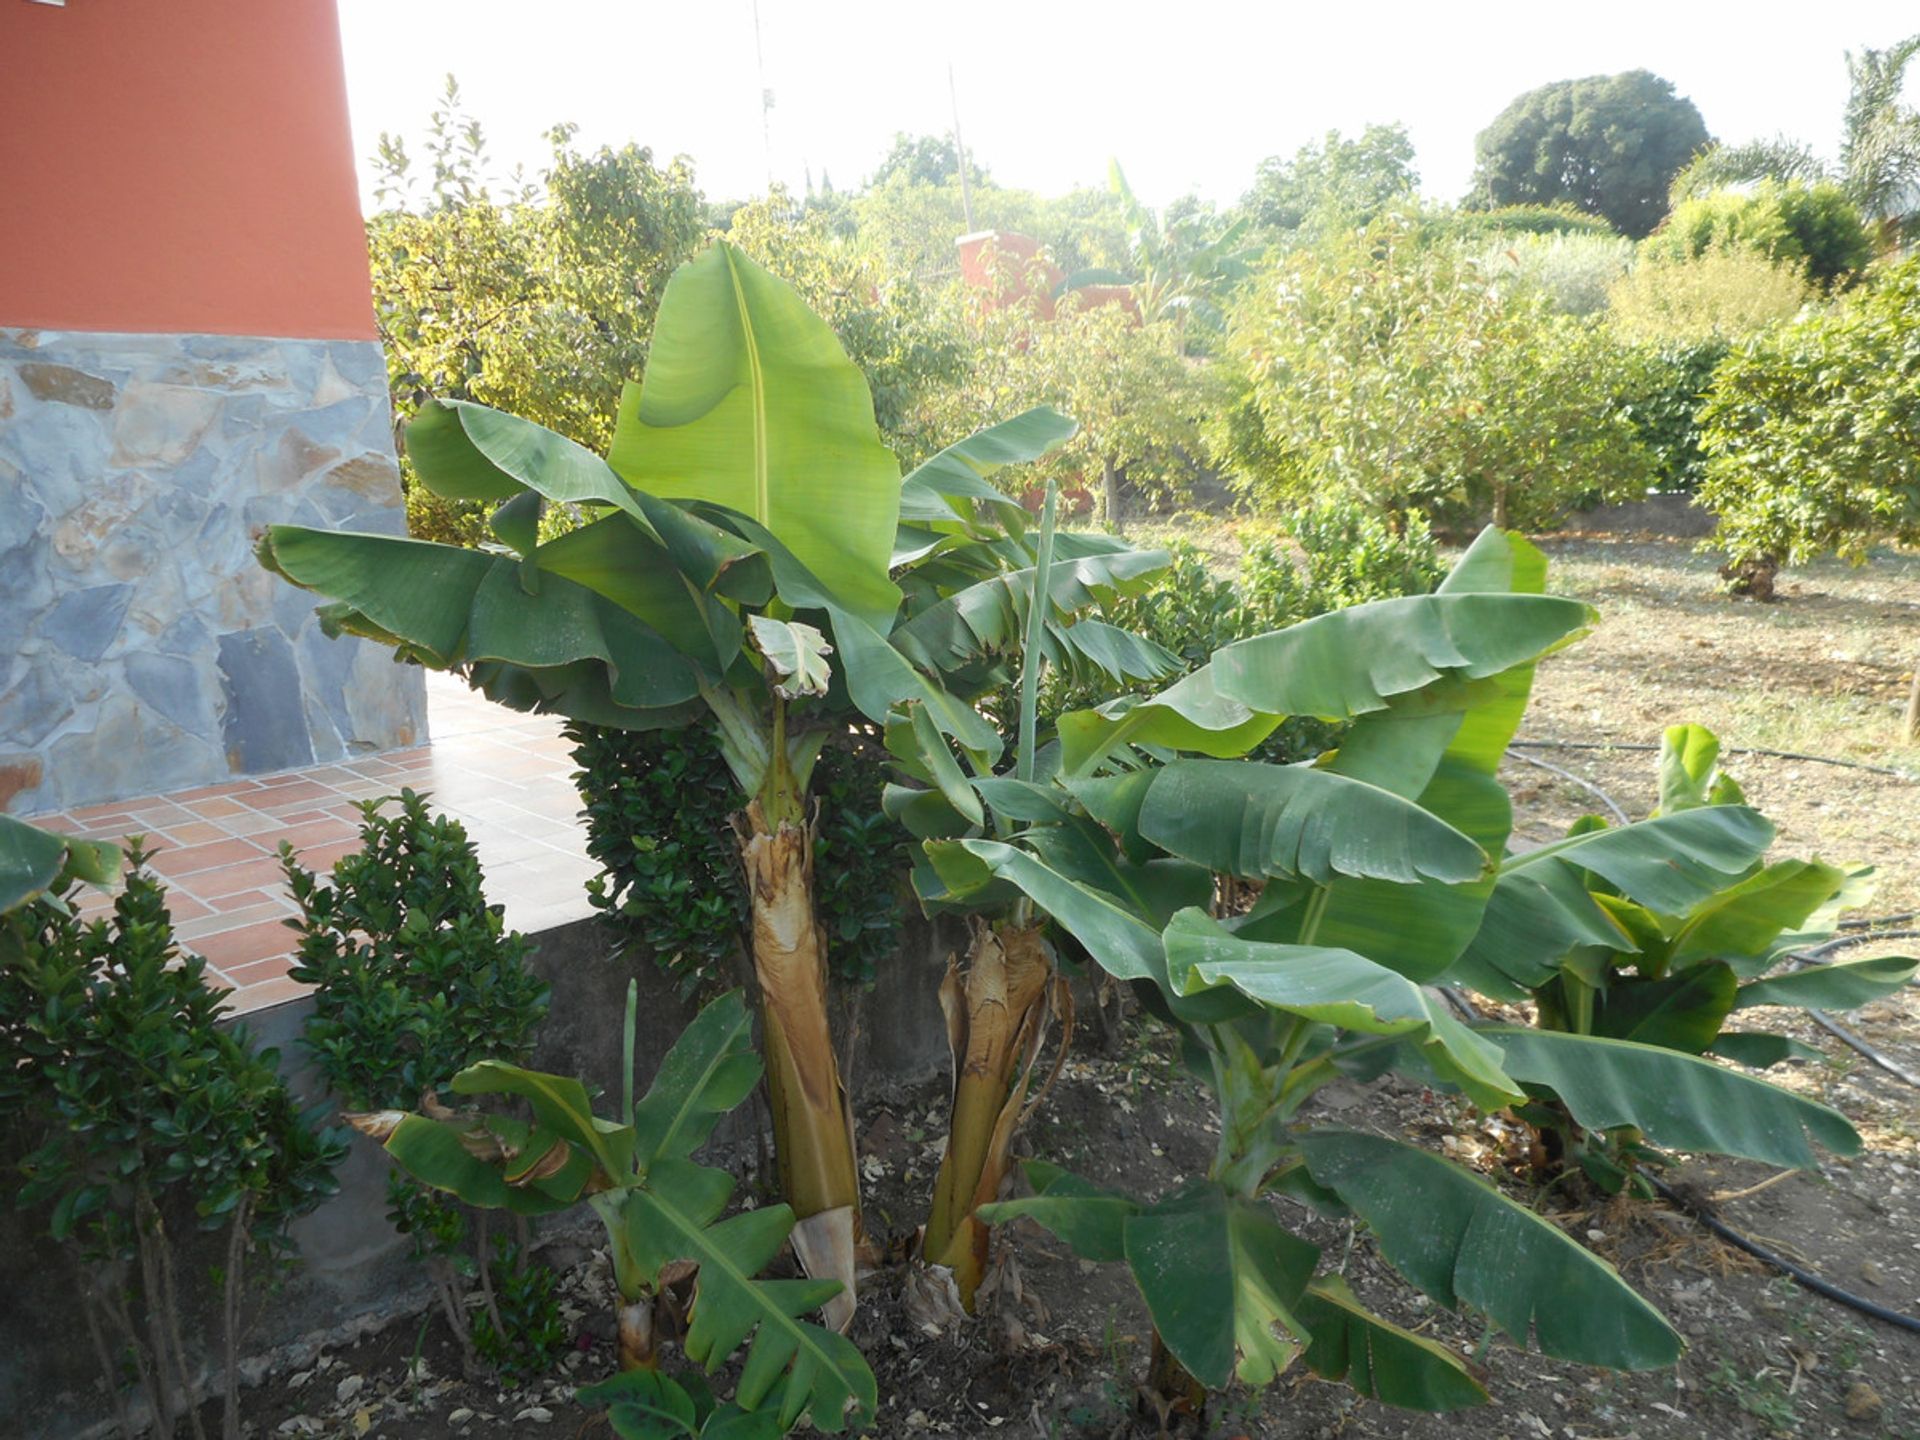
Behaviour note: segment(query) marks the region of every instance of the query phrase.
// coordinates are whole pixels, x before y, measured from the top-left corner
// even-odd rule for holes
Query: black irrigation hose
[[[1804,753],[1749,746],[1726,747],[1725,753],[1731,755],[1752,755],[1822,764],[1888,776],[1920,784],[1920,774],[1894,767]],[[1513,748],[1658,752],[1662,746],[1644,742],[1590,742],[1559,740],[1530,740],[1517,739],[1511,742]]]
[[[1598,798],[1622,825],[1631,823],[1629,816],[1602,787],[1563,768],[1529,755],[1516,753],[1511,757],[1546,771],[1583,788]]]
[[[1908,1070],[1833,1020],[1826,1011],[1809,1007],[1806,1013],[1814,1022],[1881,1069],[1912,1086],[1920,1089],[1920,1076]],[[1791,953],[1790,958],[1804,965],[1817,965],[1825,962],[1818,958],[1831,951],[1876,941],[1920,937],[1920,929],[1865,931],[1833,939],[1805,950]],[[1886,920],[1904,917],[1881,917]]]
[[[1895,1311],[1838,1287],[1754,1241],[1718,1219],[1705,1204],[1688,1199],[1657,1176],[1643,1171],[1645,1177],[1660,1194],[1682,1211],[1698,1221],[1717,1237],[1780,1271],[1811,1291],[1884,1323],[1920,1334],[1920,1318]]]

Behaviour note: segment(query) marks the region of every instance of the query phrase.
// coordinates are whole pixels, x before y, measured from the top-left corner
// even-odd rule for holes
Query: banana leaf
[[[1370,1226],[1388,1263],[1439,1304],[1452,1308],[1463,1304],[1487,1316],[1519,1344],[1531,1338],[1541,1351],[1557,1358],[1617,1369],[1650,1369],[1675,1363],[1682,1349],[1681,1337],[1607,1264],[1543,1218],[1509,1200],[1481,1179],[1423,1150],[1375,1135],[1326,1128],[1304,1132],[1298,1139],[1313,1179],[1336,1194]]]
[[[1518,1027],[1486,1026],[1476,1031],[1502,1050],[1505,1072],[1521,1083],[1549,1088],[1583,1127],[1599,1131],[1634,1125],[1654,1144],[1674,1149],[1727,1154],[1787,1167],[1810,1168],[1818,1163],[1811,1140],[1842,1156],[1858,1152],[1862,1141],[1848,1121],[1836,1111],[1781,1088],[1690,1054],[1635,1042]]]
[[[664,499],[711,502],[752,518],[771,532],[815,575],[829,579],[836,601],[871,627],[887,630],[900,596],[888,574],[900,513],[901,480],[895,459],[879,439],[868,385],[831,330],[788,285],[721,240],[706,253],[675,270],[660,303],[643,382],[623,389],[608,463],[629,485]]]

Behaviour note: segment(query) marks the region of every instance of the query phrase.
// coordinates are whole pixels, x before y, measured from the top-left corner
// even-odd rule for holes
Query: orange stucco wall
[[[0,326],[150,333],[219,333],[301,338],[371,338],[375,335],[363,232],[354,173],[338,24],[333,0],[70,0],[63,6],[0,0]]]

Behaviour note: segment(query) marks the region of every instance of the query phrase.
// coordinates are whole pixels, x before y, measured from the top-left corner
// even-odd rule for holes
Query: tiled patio
[[[430,795],[432,807],[464,822],[481,857],[490,900],[504,905],[508,926],[532,933],[592,914],[583,886],[597,868],[587,857],[571,763],[558,719],[529,716],[493,705],[448,676],[428,673],[431,743],[364,759],[252,778],[170,795],[154,796],[29,817],[36,824],[92,838],[117,840],[141,832],[157,852],[151,864],[167,883],[169,903],[181,943],[204,956],[239,1012],[255,1011],[298,996],[303,988],[288,977],[293,936],[283,922],[292,912],[275,851],[285,839],[309,868],[323,869],[356,847],[359,815],[353,802],[395,793],[405,785]],[[91,896],[86,909],[105,908],[107,897]]]

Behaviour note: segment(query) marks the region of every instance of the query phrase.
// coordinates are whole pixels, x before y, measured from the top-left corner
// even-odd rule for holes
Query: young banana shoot
[[[922,1251],[927,1261],[950,1268],[963,1306],[971,1313],[988,1257],[989,1232],[974,1214],[977,1207],[995,1200],[1009,1169],[1012,1138],[1031,1107],[1027,1098],[1043,1047],[1056,1018],[1066,1025],[1058,1054],[1064,1058],[1072,1021],[1071,993],[1056,971],[1052,950],[1036,926],[990,925],[976,918],[965,964],[951,961],[940,991],[954,1062],[954,1086],[948,1145],[938,1175]]]

